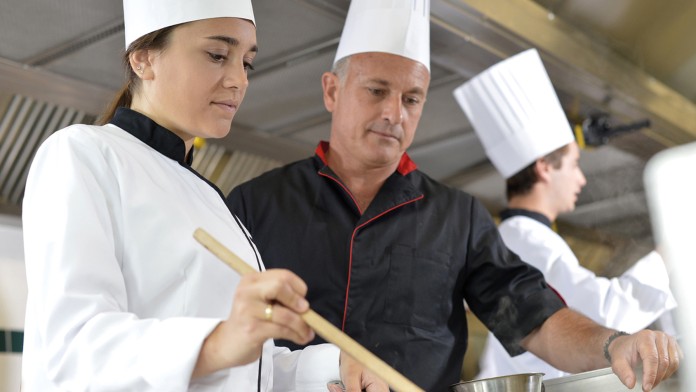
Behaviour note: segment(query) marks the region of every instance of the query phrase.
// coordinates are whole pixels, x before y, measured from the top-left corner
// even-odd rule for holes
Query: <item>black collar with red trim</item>
[[[397,172],[404,176],[416,170],[417,166],[415,162],[414,163],[408,155],[405,151],[402,156],[399,164],[397,168]],[[324,165],[328,165],[326,155],[328,153],[330,146],[328,141],[320,141],[315,150],[315,154],[320,158]]]

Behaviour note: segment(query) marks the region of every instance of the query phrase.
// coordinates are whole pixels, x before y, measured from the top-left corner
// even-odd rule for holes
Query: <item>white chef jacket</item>
[[[239,276],[191,237],[196,228],[202,227],[256,269],[264,268],[245,230],[230,214],[219,191],[186,166],[182,140],[138,113],[121,109],[119,113],[142,129],[126,131],[112,124],[101,126],[74,125],[55,133],[39,148],[29,173],[23,206],[23,215],[28,293],[22,373],[22,391],[257,391],[259,362],[224,370],[201,379],[190,380],[203,340],[230,312]],[[338,378],[338,348],[327,344],[292,353],[269,340],[264,344],[260,382],[261,390],[326,391],[326,382]]]
[[[663,261],[657,252],[652,252],[637,262],[620,277],[610,279],[599,277],[581,265],[566,242],[548,226],[533,218],[519,215],[503,220],[498,229],[506,245],[526,262],[540,270],[549,284],[563,297],[569,307],[587,316],[599,324],[615,329],[633,333],[643,329],[662,316],[670,317],[669,311],[677,306],[669,286],[669,278]],[[490,332],[479,361],[480,371],[476,378],[485,378],[519,373],[542,372],[546,380],[569,374],[553,367],[529,352],[513,357],[509,355],[497,339]]]

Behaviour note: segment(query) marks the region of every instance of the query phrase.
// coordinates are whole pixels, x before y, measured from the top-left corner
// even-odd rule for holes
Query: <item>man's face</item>
[[[578,164],[579,156],[579,149],[576,143],[572,142],[569,146],[568,152],[561,158],[561,165],[559,169],[552,168],[551,172],[552,196],[555,201],[558,213],[568,212],[574,210],[577,199],[582,189],[586,185],[586,180]]]
[[[342,81],[334,74],[328,73],[323,75],[324,99],[327,110],[332,113],[331,147],[345,159],[350,157],[366,168],[382,167],[398,163],[406,149],[411,145],[425,102],[431,74],[423,64],[400,56],[383,53],[364,53],[351,56],[347,70]]]

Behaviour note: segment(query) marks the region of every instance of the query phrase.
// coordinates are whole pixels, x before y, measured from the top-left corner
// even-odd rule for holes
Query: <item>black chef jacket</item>
[[[321,142],[315,156],[269,172],[238,187],[228,196],[228,205],[249,230],[267,268],[287,268],[298,274],[309,286],[307,298],[313,309],[421,387],[429,391],[446,391],[448,386],[459,381],[467,340],[467,329],[464,300],[477,317],[488,327],[513,355],[523,352],[518,341],[565,305],[536,269],[522,261],[504,246],[494,222],[483,206],[470,195],[436,182],[418,170],[405,153],[397,171],[389,177],[367,209],[361,212],[347,188],[326,164],[325,155],[329,143]],[[292,342],[280,341],[281,345],[297,348]],[[311,344],[323,343],[318,336]]]

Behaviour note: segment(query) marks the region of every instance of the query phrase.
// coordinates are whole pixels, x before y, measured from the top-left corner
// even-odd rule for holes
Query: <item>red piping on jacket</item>
[[[561,294],[552,286],[547,282],[547,284],[552,291],[559,297],[566,307],[567,306],[568,306],[565,300]]]
[[[422,195],[418,197],[393,207],[383,212],[355,228],[351,237],[350,248],[349,261],[348,280],[346,290],[344,306],[344,314],[341,329],[344,332],[347,316],[348,298],[350,287],[352,267],[352,255],[354,239],[358,230],[378,218],[396,209],[424,198]],[[406,175],[417,169],[417,165],[411,159],[405,151],[400,160],[397,170],[401,175]],[[329,142],[325,141],[320,141],[315,150],[315,154],[321,159],[324,165],[328,165],[326,157],[326,153],[329,149]],[[356,206],[361,216],[364,213],[348,188],[338,180],[328,175],[318,172],[318,175],[331,179],[344,189]]]
[[[358,230],[377,219],[390,212],[396,209],[424,198],[421,194],[420,196],[395,206],[379,214],[355,228],[351,237],[349,259],[348,279],[346,289],[344,307],[344,314],[341,327],[341,330],[344,331],[347,318],[348,297],[349,295],[351,279],[352,267],[353,245],[355,236]],[[339,181],[330,176],[319,172],[320,175],[330,179],[337,183],[345,190],[356,205],[362,216],[362,212],[356,201],[349,190]]]
[[[361,216],[364,212],[361,210],[359,205],[348,188],[341,183],[341,182],[330,176],[326,174],[319,172],[318,173],[319,175],[330,179],[337,183],[340,187],[344,189],[351,199],[355,204]]]
[[[341,330],[344,331],[347,318],[348,297],[350,288],[350,281],[352,269],[352,255],[354,239],[356,234],[358,230],[371,222],[392,211],[396,209],[424,198],[425,196],[421,195],[416,198],[395,206],[383,212],[355,228],[351,237],[350,250],[349,261],[349,265],[348,280],[346,290],[344,306],[344,313]]]

